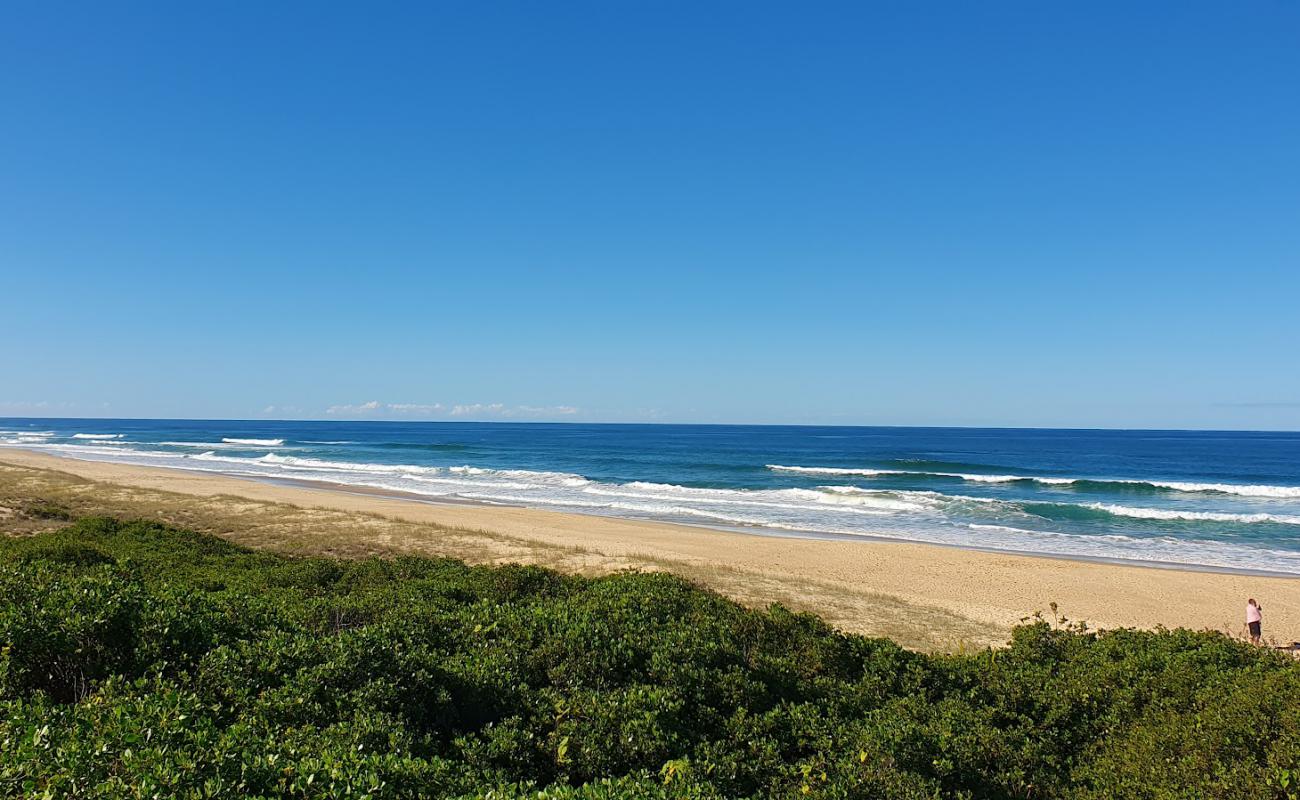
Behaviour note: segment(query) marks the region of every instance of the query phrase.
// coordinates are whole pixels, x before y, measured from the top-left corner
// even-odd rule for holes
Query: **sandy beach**
[[[977,551],[902,542],[799,539],[509,507],[437,504],[325,485],[287,486],[212,474],[69,459],[15,449],[0,451],[0,530],[19,533],[50,523],[26,518],[22,509],[45,502],[79,514],[97,513],[154,519],[214,533],[242,544],[285,552],[355,556],[412,553],[453,557],[476,563],[532,563],[590,575],[625,569],[670,570],[750,605],[779,602],[797,610],[815,612],[843,630],[890,637],[917,650],[949,650],[1004,643],[1015,623],[1038,612],[1050,617],[1053,602],[1064,616],[1099,628],[1164,626],[1219,630],[1241,636],[1245,598],[1257,597],[1265,610],[1265,638],[1281,641],[1300,640],[1300,579],[1101,563]]]

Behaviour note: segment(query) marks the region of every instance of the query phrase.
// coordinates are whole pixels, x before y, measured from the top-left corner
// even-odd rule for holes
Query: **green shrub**
[[[1092,633],[1038,622],[1018,628],[1007,648],[954,656],[919,656],[887,642],[838,633],[815,617],[782,609],[748,610],[667,574],[623,574],[597,579],[569,577],[534,567],[472,567],[446,559],[305,560],[252,552],[214,538],[149,523],[95,518],[26,539],[0,540],[0,797],[545,798],[556,800],[704,798],[1291,798],[1300,786],[1300,665],[1213,633],[1182,631]]]

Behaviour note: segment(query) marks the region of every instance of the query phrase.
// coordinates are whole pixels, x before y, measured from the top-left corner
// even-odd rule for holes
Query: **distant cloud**
[[[460,417],[498,417],[503,418],[534,417],[555,417],[570,416],[578,413],[579,409],[575,407],[562,405],[558,406],[531,406],[527,405],[509,406],[499,403],[485,404],[478,403],[466,405],[456,405],[451,408],[450,415]]]
[[[387,408],[395,413],[427,415],[442,413],[446,409],[441,403],[427,404],[399,403],[397,404],[387,404]]]
[[[539,414],[562,416],[568,416],[577,414],[579,409],[572,406],[560,405],[558,406],[544,407],[522,406],[518,406],[517,409],[520,413],[531,414]]]
[[[47,414],[51,412],[64,412],[78,408],[75,403],[65,402],[54,402],[42,400],[40,401],[0,401],[0,415],[6,415]]]
[[[5,402],[0,402],[0,408],[8,409],[12,408],[45,409],[51,407],[52,404],[47,401],[7,401]]]
[[[296,406],[278,405],[267,405],[260,413],[265,416],[277,415],[286,416],[300,416],[302,413],[302,409]]]
[[[381,404],[377,401],[370,401],[360,404],[331,405],[325,412],[329,415],[353,415],[373,413],[381,408]]]
[[[451,410],[450,414],[453,416],[478,416],[486,414],[491,415],[501,415],[505,408],[503,404],[498,403],[487,404],[455,405]]]
[[[1300,401],[1271,401],[1267,402],[1238,402],[1216,403],[1215,406],[1221,408],[1262,409],[1289,409],[1293,408],[1300,409]]]
[[[331,416],[342,416],[380,418],[423,417],[447,417],[469,419],[547,419],[573,416],[579,413],[579,408],[565,405],[552,406],[508,405],[501,403],[444,404],[440,403],[384,403],[373,400],[358,404],[343,404],[330,406],[325,413]]]

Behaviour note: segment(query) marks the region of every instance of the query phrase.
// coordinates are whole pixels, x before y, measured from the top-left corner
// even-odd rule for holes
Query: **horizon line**
[[[164,421],[283,423],[356,423],[390,424],[514,425],[589,426],[596,425],[619,426],[710,427],[796,427],[819,428],[880,428],[903,429],[1059,431],[1120,432],[1300,434],[1300,429],[1202,428],[1165,428],[1082,426],[942,425],[800,423],[694,422],[604,422],[519,420],[357,419],[317,419],[192,417],[45,417],[0,416],[0,420],[78,420],[139,422]]]

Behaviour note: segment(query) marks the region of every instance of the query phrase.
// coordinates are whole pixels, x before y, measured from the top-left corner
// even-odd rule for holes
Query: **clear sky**
[[[1147,427],[1300,428],[1300,4],[1293,2],[846,2],[62,3],[0,1],[0,415],[462,419]]]

